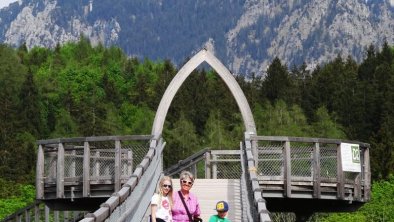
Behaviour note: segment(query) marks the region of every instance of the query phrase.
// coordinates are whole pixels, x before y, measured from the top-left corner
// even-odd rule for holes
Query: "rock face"
[[[52,47],[70,41],[78,41],[81,35],[88,37],[93,45],[100,43],[106,46],[117,45],[131,56],[154,59],[169,59],[178,65],[203,47],[213,51],[233,73],[245,75],[253,73],[262,74],[276,56],[289,66],[305,62],[311,67],[317,64],[328,62],[339,55],[343,57],[351,56],[358,61],[362,60],[366,47],[373,44],[379,48],[386,40],[390,45],[394,43],[394,0],[254,0],[202,0],[188,1],[138,0],[134,1],[124,0],[80,0],[76,1],[62,0],[21,0],[0,11],[0,41],[16,47],[25,42],[29,48],[36,46]]]

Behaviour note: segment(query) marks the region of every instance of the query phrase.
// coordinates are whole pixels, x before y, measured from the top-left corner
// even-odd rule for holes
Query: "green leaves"
[[[29,204],[34,202],[35,198],[35,190],[34,186],[30,185],[18,185],[14,183],[9,183],[0,178],[0,194],[2,194],[0,197],[0,219],[4,219],[7,216],[22,208],[27,206]]]
[[[360,208],[357,212],[351,213],[337,213],[324,217],[318,219],[318,221],[327,222],[336,222],[341,221],[345,222],[352,221],[356,222],[363,221],[394,221],[394,178],[392,175],[388,180],[375,182],[372,186],[372,195],[371,200]]]

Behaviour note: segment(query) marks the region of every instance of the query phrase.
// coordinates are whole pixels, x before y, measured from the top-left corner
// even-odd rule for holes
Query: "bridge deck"
[[[271,137],[252,137],[253,150],[255,154],[253,158],[248,157],[247,161],[255,163],[254,167],[246,169],[251,172],[255,172],[255,179],[249,178],[249,183],[253,183],[253,201],[265,198],[268,211],[283,211],[300,212],[306,209],[313,211],[353,211],[370,199],[370,177],[368,145],[360,143],[361,172],[344,172],[341,167],[340,148],[341,141],[337,140],[305,138]],[[142,182],[134,178],[133,183],[127,183],[133,176],[141,178],[153,159],[161,158],[153,155],[156,149],[154,146],[149,147],[149,136],[128,136],[122,137],[75,138],[44,141],[40,141],[37,168],[37,197],[45,202],[52,208],[58,210],[94,210],[111,197],[126,183],[131,191]],[[204,164],[205,179],[232,179],[239,180],[243,172],[241,165],[242,153],[245,147],[237,150],[203,150],[180,162],[174,169],[189,167],[191,171],[202,167],[195,167],[199,162]],[[225,185],[219,183],[210,185],[208,180],[199,179],[194,188],[201,196],[202,206],[209,207],[202,212],[209,212],[204,216],[207,221],[209,216],[214,213],[213,208],[216,201],[224,199],[237,206],[235,199],[241,196],[234,186],[230,192],[224,188],[217,188]],[[151,193],[137,197],[135,193],[133,198],[142,199],[148,204]],[[229,217],[236,221],[238,209],[234,208]],[[128,193],[122,193],[122,201],[127,197]],[[208,201],[207,197],[214,198]],[[110,203],[116,205],[121,203]],[[99,214],[105,218],[104,214]]]

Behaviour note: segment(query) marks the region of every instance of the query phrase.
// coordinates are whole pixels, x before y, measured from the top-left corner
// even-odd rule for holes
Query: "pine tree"
[[[19,95],[19,102],[18,106],[19,106],[18,110],[19,122],[20,125],[19,130],[28,132],[37,137],[42,133],[43,125],[41,119],[41,111],[39,94],[32,73],[29,71],[24,82],[22,85]]]
[[[267,75],[264,80],[262,89],[263,93],[268,99],[272,104],[277,100],[283,100],[289,103],[293,101],[291,91],[292,86],[287,68],[283,65],[277,56],[273,61],[269,67],[267,71]]]
[[[179,120],[174,123],[172,128],[164,130],[164,135],[167,141],[169,141],[165,150],[164,151],[164,160],[166,165],[169,166],[176,163],[178,161],[186,158],[196,152],[199,148],[199,144],[198,137],[196,133],[194,125],[184,117],[186,116],[182,112],[179,119]]]

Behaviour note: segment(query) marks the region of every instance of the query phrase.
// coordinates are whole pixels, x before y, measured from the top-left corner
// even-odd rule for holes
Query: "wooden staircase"
[[[242,214],[241,197],[240,179],[196,179],[194,184],[191,190],[192,193],[196,195],[199,201],[201,210],[201,216],[204,222],[209,221],[209,216],[216,214],[215,207],[217,202],[221,200],[228,202],[229,206],[229,211],[227,217],[230,221],[234,222],[238,221],[242,221]],[[174,193],[180,189],[180,184],[179,179],[173,179]]]

